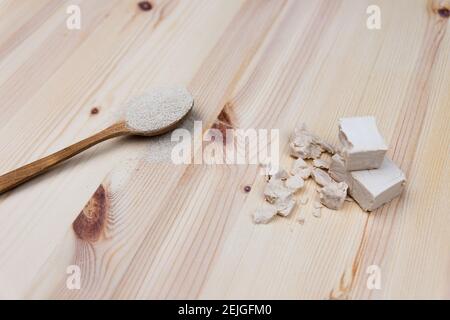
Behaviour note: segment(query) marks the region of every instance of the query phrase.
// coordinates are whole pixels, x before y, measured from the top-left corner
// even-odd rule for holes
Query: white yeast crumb
[[[305,124],[302,124],[296,128],[291,138],[290,144],[291,156],[296,158],[309,159],[314,159],[319,158],[323,150],[319,144],[321,140],[319,137],[308,131]]]
[[[296,202],[291,195],[290,197],[283,199],[279,199],[275,202],[275,206],[277,210],[278,215],[285,217],[287,217],[292,211],[295,206]]]
[[[285,186],[283,181],[280,179],[276,179],[272,178],[267,184],[264,190],[265,199],[270,203],[274,203],[279,199],[285,199],[292,195],[292,191]]]
[[[325,152],[326,152],[332,155],[336,153],[336,148],[332,145],[322,140],[319,143],[319,144]]]
[[[300,169],[296,170],[296,171],[295,175],[298,176],[304,180],[306,180],[311,176],[311,172],[312,172],[310,168],[306,168],[304,169]]]
[[[271,178],[279,180],[284,180],[282,181],[286,180],[289,176],[288,172],[286,170],[282,169],[279,170],[279,171],[274,174]]]
[[[291,171],[295,171],[297,169],[304,169],[309,167],[307,163],[301,158],[297,158],[293,163]],[[295,174],[295,172],[290,172],[293,174]]]
[[[304,181],[301,177],[297,176],[290,176],[285,182],[285,186],[293,192],[295,193],[304,187]]]
[[[341,209],[347,196],[347,192],[348,186],[344,181],[340,183],[331,183],[325,186],[319,190],[320,199],[321,203],[330,209],[337,210]]]
[[[275,206],[268,203],[264,203],[261,207],[257,209],[253,215],[253,220],[255,224],[267,224],[277,213],[277,209]]]
[[[312,170],[312,176],[316,183],[322,187],[326,185],[334,182],[327,172],[324,171],[324,170],[317,168],[316,168]]]
[[[303,159],[299,158],[293,162],[290,172],[292,175],[296,175],[300,177],[304,180],[308,179],[309,178],[311,174],[311,170],[308,165]]]
[[[314,159],[313,162],[313,166],[316,168],[324,169],[328,170],[330,167],[330,163],[328,161],[321,159]]]

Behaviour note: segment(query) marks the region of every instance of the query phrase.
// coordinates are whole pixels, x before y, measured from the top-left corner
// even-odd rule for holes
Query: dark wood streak
[[[106,188],[101,184],[94,194],[76,219],[73,224],[73,229],[77,237],[82,240],[90,242],[94,242],[98,241],[104,232],[108,213],[109,205]]]
[[[350,281],[346,283],[346,277],[347,273],[348,272],[344,271],[340,278],[338,289],[332,289],[329,295],[329,300],[345,300],[350,298],[350,293],[354,285],[359,269],[362,259],[364,250],[366,246],[367,242],[367,232],[368,230],[369,214],[365,222],[364,228],[360,242],[354,259],[353,260],[352,267],[350,271]]]
[[[225,144],[228,142],[226,138],[227,137],[226,132],[228,129],[232,129],[235,128],[234,123],[232,114],[233,112],[233,108],[231,103],[227,102],[222,109],[216,120],[211,127],[213,129],[219,130],[221,132],[223,139],[223,143]]]

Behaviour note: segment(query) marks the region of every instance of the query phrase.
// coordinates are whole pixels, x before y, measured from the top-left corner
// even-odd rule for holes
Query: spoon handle
[[[57,152],[38,160],[10,172],[0,176],[0,194],[8,191],[18,186],[31,179],[44,173],[60,163],[99,143],[112,138],[128,134],[129,132],[124,123],[117,123],[109,127],[88,138],[78,142]]]

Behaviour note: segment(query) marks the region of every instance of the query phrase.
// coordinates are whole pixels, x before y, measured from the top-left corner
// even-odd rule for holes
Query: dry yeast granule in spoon
[[[174,86],[170,87],[162,87],[153,89],[128,101],[125,107],[125,123],[129,130],[138,135],[152,135],[157,132],[168,127],[172,124],[185,117],[192,108],[194,103],[193,97],[185,87],[179,86]]]

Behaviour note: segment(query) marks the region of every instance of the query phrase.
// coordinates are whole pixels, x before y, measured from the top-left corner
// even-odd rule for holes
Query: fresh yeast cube
[[[342,182],[346,182],[349,187],[349,192],[351,196],[359,205],[364,211],[373,211],[401,194],[404,188],[406,180],[404,173],[389,159],[385,157],[381,165],[378,169],[355,171],[349,172],[345,170],[343,158],[336,154],[332,158],[329,172],[331,177],[337,181]]]
[[[375,169],[380,167],[382,163],[388,148],[377,128],[376,121],[374,117],[367,116],[363,117],[342,118],[339,122],[339,138],[342,145],[341,155],[342,154],[344,163],[347,171],[351,171],[371,169]]]

